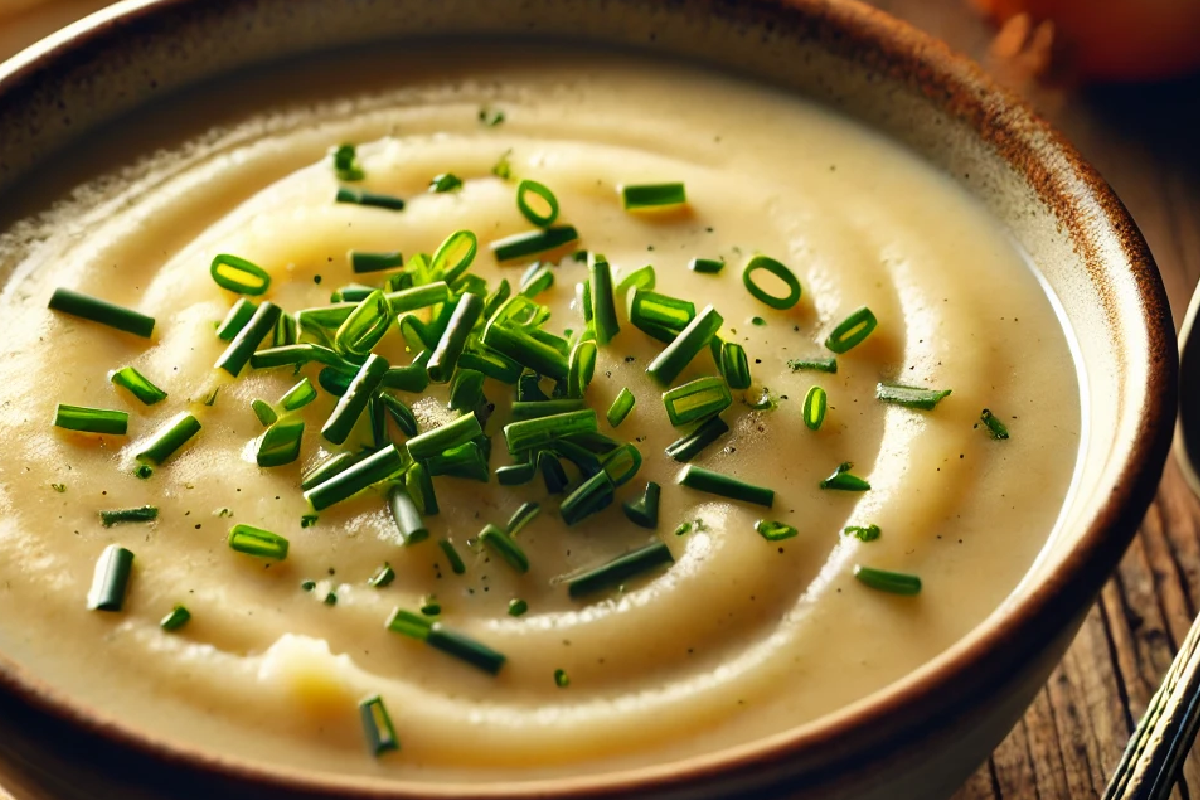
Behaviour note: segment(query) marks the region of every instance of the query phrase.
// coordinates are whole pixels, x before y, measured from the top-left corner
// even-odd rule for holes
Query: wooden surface
[[[1069,652],[1022,721],[954,799],[959,800],[1087,800],[1100,797],[1127,740],[1200,607],[1200,503],[1190,494],[1173,460],[1168,465],[1158,496],[1116,575],[1108,582]],[[1200,121],[1200,81],[1200,77],[1152,87],[1088,89],[1025,86],[1027,95],[1103,173],[1133,214],[1151,246],[1168,291],[1177,328],[1200,273],[1200,140],[1196,135]],[[874,0],[876,4],[940,36],[957,49],[987,63],[991,30],[965,8],[963,0]],[[1200,798],[1200,751],[1193,750],[1174,798]]]

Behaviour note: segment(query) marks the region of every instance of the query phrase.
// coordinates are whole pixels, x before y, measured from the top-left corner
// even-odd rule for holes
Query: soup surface
[[[1052,304],[1014,244],[959,187],[910,154],[851,121],[789,95],[683,66],[529,48],[427,53],[396,70],[390,54],[345,57],[203,90],[111,129],[42,177],[32,195],[59,199],[11,226],[2,243],[13,276],[2,299],[0,373],[0,605],[0,654],[79,701],[156,734],[247,758],[315,769],[439,780],[547,776],[657,763],[780,732],[861,699],[912,671],[963,636],[1012,594],[1053,531],[1079,452],[1080,404],[1072,353]],[[355,273],[348,252],[401,252],[416,285],[439,278],[421,259],[460,229],[475,233],[479,250],[460,289],[489,295],[506,279],[516,295],[531,263],[543,261],[554,284],[532,296],[552,313],[540,329],[576,343],[587,326],[576,287],[592,269],[575,251],[604,254],[617,283],[652,264],[656,292],[717,310],[726,354],[746,353],[751,388],[732,388],[723,433],[685,464],[664,451],[697,424],[671,425],[662,392],[707,375],[718,406],[735,369],[722,375],[707,344],[664,386],[646,373],[679,329],[651,336],[629,319],[626,287],[614,292],[618,334],[597,347],[594,374],[577,406],[598,410],[598,432],[640,451],[642,466],[605,507],[568,526],[558,508],[596,467],[569,447],[554,449],[569,485],[552,495],[540,470],[526,484],[502,486],[494,470],[513,463],[503,430],[513,419],[514,386],[489,377],[477,413],[491,442],[489,480],[434,476],[438,513],[424,515],[428,539],[406,545],[385,499],[391,480],[315,513],[301,489],[301,476],[333,454],[394,443],[403,460],[408,438],[390,418],[377,441],[366,410],[341,447],[321,433],[339,400],[320,379],[322,364],[242,370],[236,379],[215,366],[228,345],[214,330],[239,298],[209,276],[214,256],[231,253],[259,265],[271,279],[262,296],[288,313],[329,305],[332,292],[350,284],[382,287],[402,270]],[[545,253],[498,262],[494,242],[535,228],[516,203],[522,178],[548,186],[579,238]],[[144,312],[157,321],[148,339],[47,309],[55,288],[66,287]],[[396,608],[416,614],[432,622],[504,656],[498,673],[386,626]],[[567,577],[659,541],[674,560],[573,598]],[[778,310],[747,291],[742,271],[758,253],[785,264],[803,287],[799,303]],[[305,428],[298,460],[258,467],[258,400]],[[88,610],[96,561],[114,543],[136,556],[120,612]],[[449,383],[383,390],[410,409],[422,432],[451,422]],[[688,463],[775,491],[769,508],[678,484]],[[82,434],[54,426],[57,403],[128,412],[127,435]],[[142,479],[137,455],[179,414],[193,414],[201,429]],[[367,746],[358,702],[380,695],[403,747],[375,758]],[[625,210],[618,186],[682,182],[687,205],[654,212]],[[529,561],[524,573],[478,535],[489,522],[503,531],[524,502],[541,511],[509,539]],[[231,550],[227,536],[239,524],[287,538],[286,560]],[[826,347],[838,324],[867,306],[878,326],[844,354]],[[928,410],[878,401],[879,383],[951,391]],[[411,364],[419,345],[392,323],[372,351],[395,367]],[[919,594],[894,594],[855,578],[855,565],[920,577]],[[662,486],[657,528],[635,526],[621,507],[640,498],[649,480]],[[147,406],[108,376],[131,365],[168,396]],[[334,201],[339,185],[406,199],[403,211]],[[103,525],[100,511],[155,506],[155,520]],[[329,148],[356,142],[358,175],[336,175]],[[281,409],[281,397],[306,377],[317,399],[292,412]],[[615,429],[605,415],[623,388],[637,403]],[[165,632],[159,622],[180,604],[191,613],[187,625]],[[755,527],[762,520],[794,527],[795,535],[774,540]],[[300,326],[301,341],[323,341],[338,325]],[[1000,440],[979,420],[987,407],[1012,434]],[[479,322],[467,349],[486,356],[490,339]],[[438,343],[435,306],[413,312]],[[753,279],[775,297],[789,290],[761,270]],[[430,180],[450,172],[463,185],[434,193]],[[822,485],[846,461],[849,490]],[[804,359],[835,359],[836,373],[803,368]],[[695,257],[724,262],[715,274],[688,268]],[[454,572],[442,540],[452,540],[466,570]],[[814,426],[818,419],[812,386],[825,390],[828,410]],[[395,574],[389,586],[369,584],[386,562]],[[606,439],[582,437],[603,455]]]

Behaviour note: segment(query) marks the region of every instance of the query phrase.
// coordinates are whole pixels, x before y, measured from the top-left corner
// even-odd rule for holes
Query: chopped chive
[[[64,288],[56,288],[47,304],[49,309],[98,323],[145,338],[150,338],[156,323],[154,318],[124,307],[87,295]]]
[[[305,498],[317,512],[345,500],[374,485],[395,475],[405,466],[404,458],[393,443],[335,474],[323,482],[304,492]]]
[[[304,378],[283,395],[280,401],[280,406],[286,411],[294,411],[304,407],[316,399],[317,393],[311,382],[308,378]]]
[[[314,361],[332,366],[342,367],[345,363],[341,357],[331,349],[309,343],[273,347],[255,352],[249,360],[250,367],[255,370],[281,367],[286,366],[297,367]]]
[[[837,363],[835,358],[831,357],[827,358],[793,359],[787,361],[787,365],[793,372],[800,371],[813,371],[831,374],[836,374],[837,370]]]
[[[676,440],[665,449],[666,455],[679,462],[688,462],[715,441],[730,430],[727,423],[719,416],[715,415],[704,421],[690,433]]]
[[[595,409],[586,408],[581,410],[510,423],[503,428],[503,432],[509,452],[514,454],[547,446],[556,439],[580,433],[598,431]]]
[[[252,302],[241,296],[231,308],[217,329],[217,337],[223,341],[231,341],[253,316],[257,306]]]
[[[526,574],[529,569],[529,560],[523,550],[501,528],[488,522],[484,527],[479,536],[480,541],[490,550],[500,557],[519,574]]]
[[[490,378],[506,384],[515,384],[521,374],[522,366],[513,360],[480,344],[476,344],[463,352],[459,357],[458,366],[460,370],[469,370],[476,371]]]
[[[621,278],[616,285],[615,291],[616,295],[622,295],[632,288],[643,290],[654,290],[656,283],[656,274],[653,266],[647,265],[632,271]]]
[[[824,389],[818,386],[814,386],[809,389],[804,400],[802,415],[806,426],[811,430],[816,431],[821,428],[826,414],[827,406],[827,395]]]
[[[758,300],[775,309],[782,310],[790,309],[800,300],[802,292],[800,282],[789,268],[780,262],[764,255],[755,255],[746,265],[743,272],[743,283],[748,292]],[[789,291],[785,296],[773,295],[759,285],[754,279],[752,274],[760,270],[765,270],[783,282]]]
[[[773,503],[775,492],[768,488],[750,484],[729,476],[689,463],[679,474],[677,481],[680,485],[720,496],[764,506],[770,508]]]
[[[670,551],[663,542],[655,542],[637,550],[627,553],[600,566],[575,575],[567,579],[568,595],[573,598],[579,598],[620,585],[623,582],[663,566],[675,563]]]
[[[882,402],[914,409],[933,410],[943,398],[951,394],[951,390],[935,390],[901,385],[878,383],[876,391],[876,398]]]
[[[74,406],[58,403],[53,426],[70,430],[97,434],[126,435],[128,427],[128,413],[123,411]]]
[[[428,373],[426,367],[428,358],[417,358],[411,365],[398,367],[391,367],[386,374],[380,387],[388,389],[394,389],[411,393],[421,393],[425,391],[429,383]],[[423,351],[426,356],[431,351]]]
[[[628,211],[651,210],[682,205],[687,202],[685,187],[682,182],[633,185],[623,185],[619,187],[624,210]]]
[[[596,333],[597,344],[604,347],[615,337],[619,330],[614,298],[611,268],[604,256],[590,251],[588,264],[593,327]]]
[[[403,266],[403,255],[399,252],[363,252],[351,250],[348,255],[350,260],[352,271],[357,274],[368,273],[397,269]]]
[[[570,679],[565,670],[561,669],[556,669],[553,674],[553,678],[557,687],[562,688],[568,688],[570,684]]]
[[[1009,438],[1009,431],[1002,421],[995,414],[986,408],[982,411],[980,419],[991,433],[992,438],[999,440],[1005,440]]]
[[[256,461],[258,466],[266,468],[281,466],[295,461],[299,456],[305,424],[302,420],[283,420],[272,425],[261,437],[256,454]]]
[[[469,230],[458,230],[449,235],[438,247],[431,258],[431,270],[449,286],[470,267],[476,256],[478,245],[476,234]]]
[[[319,520],[319,515],[315,514],[302,514],[300,520],[300,525],[302,529],[306,529],[315,526]]]
[[[434,623],[420,614],[408,611],[400,608],[396,608],[386,624],[387,630],[421,641],[426,641]]]
[[[480,123],[487,127],[495,127],[503,123],[506,118],[505,113],[502,109],[489,105],[485,105],[480,107],[477,118]]]
[[[507,659],[504,655],[477,641],[463,634],[447,630],[439,623],[434,623],[426,639],[427,644],[491,675],[498,674]]]
[[[132,366],[128,366],[109,372],[109,378],[112,383],[127,390],[146,406],[153,405],[167,397],[167,393],[156,386]]]
[[[623,503],[622,508],[627,518],[636,525],[652,530],[657,528],[659,521],[661,486],[653,480],[647,482],[642,494],[636,501]]]
[[[459,299],[447,326],[431,356],[427,366],[430,380],[435,383],[446,383],[450,380],[469,335],[479,319],[483,309],[484,299],[480,294],[464,293]]]
[[[358,419],[366,408],[368,401],[378,390],[389,367],[388,362],[377,354],[371,354],[361,366],[321,430],[322,436],[329,442],[340,445],[345,442]]]
[[[877,326],[877,320],[873,313],[870,309],[864,306],[855,311],[835,327],[826,339],[825,346],[831,351],[837,354],[844,354],[865,340]]]
[[[519,463],[500,467],[495,470],[498,483],[502,486],[515,486],[527,484],[533,480],[538,471],[538,464],[533,461]]]
[[[593,452],[569,439],[561,439],[553,442],[550,447],[555,453],[573,463],[586,479],[602,471],[600,460]]]
[[[514,617],[522,617],[528,610],[528,604],[525,600],[518,598],[514,598],[510,600],[508,607],[508,615]]]
[[[483,344],[524,367],[557,381],[567,380],[569,372],[569,362],[566,353],[561,351],[553,344],[534,337],[533,332],[538,329],[519,329],[502,323],[494,316],[484,329],[483,336]]]
[[[549,399],[542,390],[540,384],[540,375],[532,371],[524,371],[517,381],[517,403],[533,403]],[[578,402],[582,408],[582,402],[576,399],[571,402]]]
[[[559,203],[553,192],[547,187],[539,182],[528,179],[524,179],[519,182],[516,193],[517,208],[527,221],[534,225],[543,228],[547,227],[554,223],[559,213]],[[535,209],[531,202],[532,198],[540,207]]]
[[[671,424],[675,426],[685,425],[721,412],[733,404],[729,388],[721,378],[707,377],[697,379],[663,393],[662,398]]]
[[[243,295],[257,296],[266,292],[271,282],[271,277],[266,271],[249,260],[230,254],[218,254],[210,264],[210,275],[215,283],[222,288]]]
[[[503,180],[508,180],[512,177],[511,158],[513,150],[509,149],[500,155],[498,159],[491,169],[491,173]]]
[[[696,257],[689,262],[689,267],[692,272],[703,274],[716,274],[721,272],[725,265],[724,259],[711,259]]]
[[[850,473],[853,466],[851,462],[844,462],[837,467],[836,471],[821,482],[820,489],[848,491],[866,491],[871,488],[869,482],[862,478]]]
[[[379,402],[387,413],[406,436],[411,437],[417,435],[418,430],[416,418],[410,408],[405,404],[382,389],[373,399]]]
[[[917,576],[909,574],[871,568],[856,564],[853,572],[854,576],[858,581],[871,588],[888,593],[910,596],[918,595],[922,588],[922,580]]]
[[[480,445],[474,441],[470,441],[429,457],[424,462],[430,476],[447,476],[487,482],[489,478],[489,470]]]
[[[374,287],[358,284],[351,284],[339,288],[330,293],[330,304],[337,304],[345,302],[359,303],[373,292],[377,290]]]
[[[419,508],[406,489],[402,486],[397,484],[390,487],[388,491],[388,506],[402,545],[407,546],[413,545],[423,541],[428,538],[429,532],[422,518]]]
[[[318,383],[326,392],[339,398],[345,395],[354,377],[355,372],[347,372],[335,367],[325,367],[318,374]]]
[[[356,455],[349,452],[343,452],[332,456],[302,475],[301,490],[307,490],[322,483],[348,468],[358,460]]]
[[[500,307],[511,295],[511,285],[507,279],[502,279],[497,286],[496,290],[488,295],[485,305],[483,315],[484,319],[490,319],[493,315]]]
[[[448,538],[439,539],[438,545],[449,563],[452,573],[460,575],[466,573],[466,566],[458,552],[452,540]]]
[[[378,694],[362,700],[359,704],[360,717],[370,752],[377,757],[387,752],[400,750],[400,743],[395,731],[392,721],[382,698]]]
[[[153,474],[153,469],[151,466],[144,464],[140,464],[133,471],[134,476],[143,480],[149,479]]]
[[[755,524],[755,529],[766,541],[780,541],[795,537],[798,533],[796,528],[788,524],[776,521],[762,520],[758,520]]]
[[[565,498],[560,508],[561,519],[568,525],[574,525],[591,515],[597,513],[607,507],[613,501],[614,483],[606,472],[600,471],[585,481]]]
[[[419,508],[424,515],[431,516],[440,513],[436,495],[429,472],[421,462],[410,465],[405,475],[405,485],[410,495],[417,503]]]
[[[475,414],[464,414],[448,424],[425,432],[408,440],[406,446],[411,457],[417,461],[422,461],[468,442],[483,433]]]
[[[560,248],[577,241],[579,237],[577,229],[569,225],[554,225],[549,227],[518,233],[493,241],[490,247],[497,261],[506,261],[533,256]]]
[[[694,303],[667,295],[652,291],[647,288],[637,288],[628,298],[628,315],[632,324],[655,338],[668,344],[695,319],[696,312]]]
[[[393,313],[397,315],[407,312],[414,311],[447,302],[451,297],[451,293],[448,283],[440,280],[435,282],[385,294]]]
[[[262,341],[273,332],[277,320],[281,313],[280,307],[269,301],[264,301],[257,308],[254,315],[232,340],[217,362],[216,367],[224,370],[235,378],[249,360]]]
[[[589,340],[581,340],[572,348],[568,361],[568,368],[567,391],[568,398],[583,398],[594,374],[597,354],[597,343]]]
[[[693,521],[685,521],[677,525],[674,531],[675,536],[684,536],[691,532],[693,528]]]
[[[179,630],[186,626],[191,620],[191,613],[185,606],[179,605],[175,605],[169,613],[160,620],[160,628],[166,632],[174,632]]]
[[[436,176],[430,181],[429,190],[432,193],[448,193],[456,191],[462,188],[464,184],[463,180],[458,176],[452,173],[443,173]]]
[[[865,543],[878,540],[881,536],[881,529],[879,525],[872,524],[865,526],[846,526],[843,530],[843,535],[852,536]]]
[[[104,549],[95,566],[92,583],[88,594],[87,609],[95,611],[120,612],[123,608],[132,572],[134,555],[130,550],[111,543]]]
[[[390,306],[383,291],[376,290],[358,303],[350,314],[336,331],[334,341],[341,352],[360,357],[369,354],[386,332],[394,319]]]
[[[359,304],[354,302],[342,302],[329,305],[306,308],[296,312],[297,324],[307,333],[311,333],[315,336],[324,333],[324,329],[336,329],[346,320]]]
[[[541,508],[539,504],[535,502],[525,502],[514,511],[507,523],[505,530],[509,537],[515,538],[518,532],[530,523],[540,512]]]
[[[307,592],[311,592],[315,590],[317,583],[311,579],[307,579],[301,582],[301,587],[302,591]]]
[[[368,585],[374,588],[381,589],[390,586],[396,576],[394,569],[386,561],[374,574],[368,581]]]
[[[271,345],[275,347],[292,345],[297,343],[297,322],[293,315],[282,313],[279,317],[273,330],[271,338]]]
[[[537,455],[536,468],[541,474],[548,493],[553,495],[564,493],[569,483],[569,479],[564,467],[556,456],[548,451],[542,451]]]
[[[704,308],[663,351],[659,353],[645,371],[661,385],[670,385],[699,352],[706,346],[722,324],[724,318],[710,305]]]
[[[616,428],[626,419],[635,406],[636,399],[632,392],[626,387],[624,387],[610,406],[606,414],[607,421],[611,427]]]
[[[330,156],[335,176],[340,180],[351,182],[360,181],[365,178],[365,172],[358,162],[356,145],[349,143],[344,143],[330,149]]]
[[[720,371],[730,389],[739,390],[748,389],[751,385],[752,381],[748,357],[743,346],[735,343],[725,342],[721,345]]]
[[[535,262],[523,274],[519,284],[519,292],[523,297],[532,298],[554,287],[554,273],[550,266]]]
[[[278,420],[278,415],[270,405],[266,401],[256,398],[251,401],[251,408],[259,421],[264,427],[268,427]]]
[[[429,594],[422,597],[420,609],[419,610],[422,616],[429,617],[438,617],[442,612],[442,607],[433,594]]]
[[[137,460],[155,465],[161,465],[197,434],[201,430],[201,425],[194,415],[182,413],[165,422],[136,455]]]
[[[286,560],[290,544],[287,539],[267,530],[244,524],[238,524],[231,528],[227,540],[229,548],[237,552],[261,558],[277,560]]]
[[[157,519],[160,510],[155,506],[147,505],[139,507],[111,510],[102,510],[98,513],[102,524],[106,528],[118,523],[137,522],[148,522]]]
[[[337,190],[335,197],[335,202],[341,204],[351,204],[377,208],[393,211],[403,211],[405,207],[405,201],[401,198],[389,195],[342,187]]]

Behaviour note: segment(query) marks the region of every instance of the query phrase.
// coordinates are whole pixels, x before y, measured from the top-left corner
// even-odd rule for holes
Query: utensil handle
[[[1200,721],[1200,618],[1192,625],[1161,685],[1155,694],[1132,736],[1104,795],[1104,800],[1167,800],[1175,783],[1183,761],[1196,737]]]

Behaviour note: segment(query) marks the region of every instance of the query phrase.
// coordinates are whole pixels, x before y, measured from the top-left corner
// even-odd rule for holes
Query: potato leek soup
[[[294,77],[262,77],[148,115],[174,142],[63,193],[64,200],[10,230],[5,253],[27,241],[3,301],[0,373],[0,602],[0,653],[74,700],[163,738],[278,765],[432,780],[522,778],[600,771],[697,755],[783,731],[861,699],[912,671],[966,634],[1013,592],[1053,532],[1077,460],[1081,411],[1072,351],[1050,298],[1004,231],[952,180],[858,124],[793,96],[699,70],[620,57],[528,50],[425,60],[455,67],[403,73],[365,58],[322,67],[318,89]],[[215,95],[254,97],[215,122],[202,111]]]

